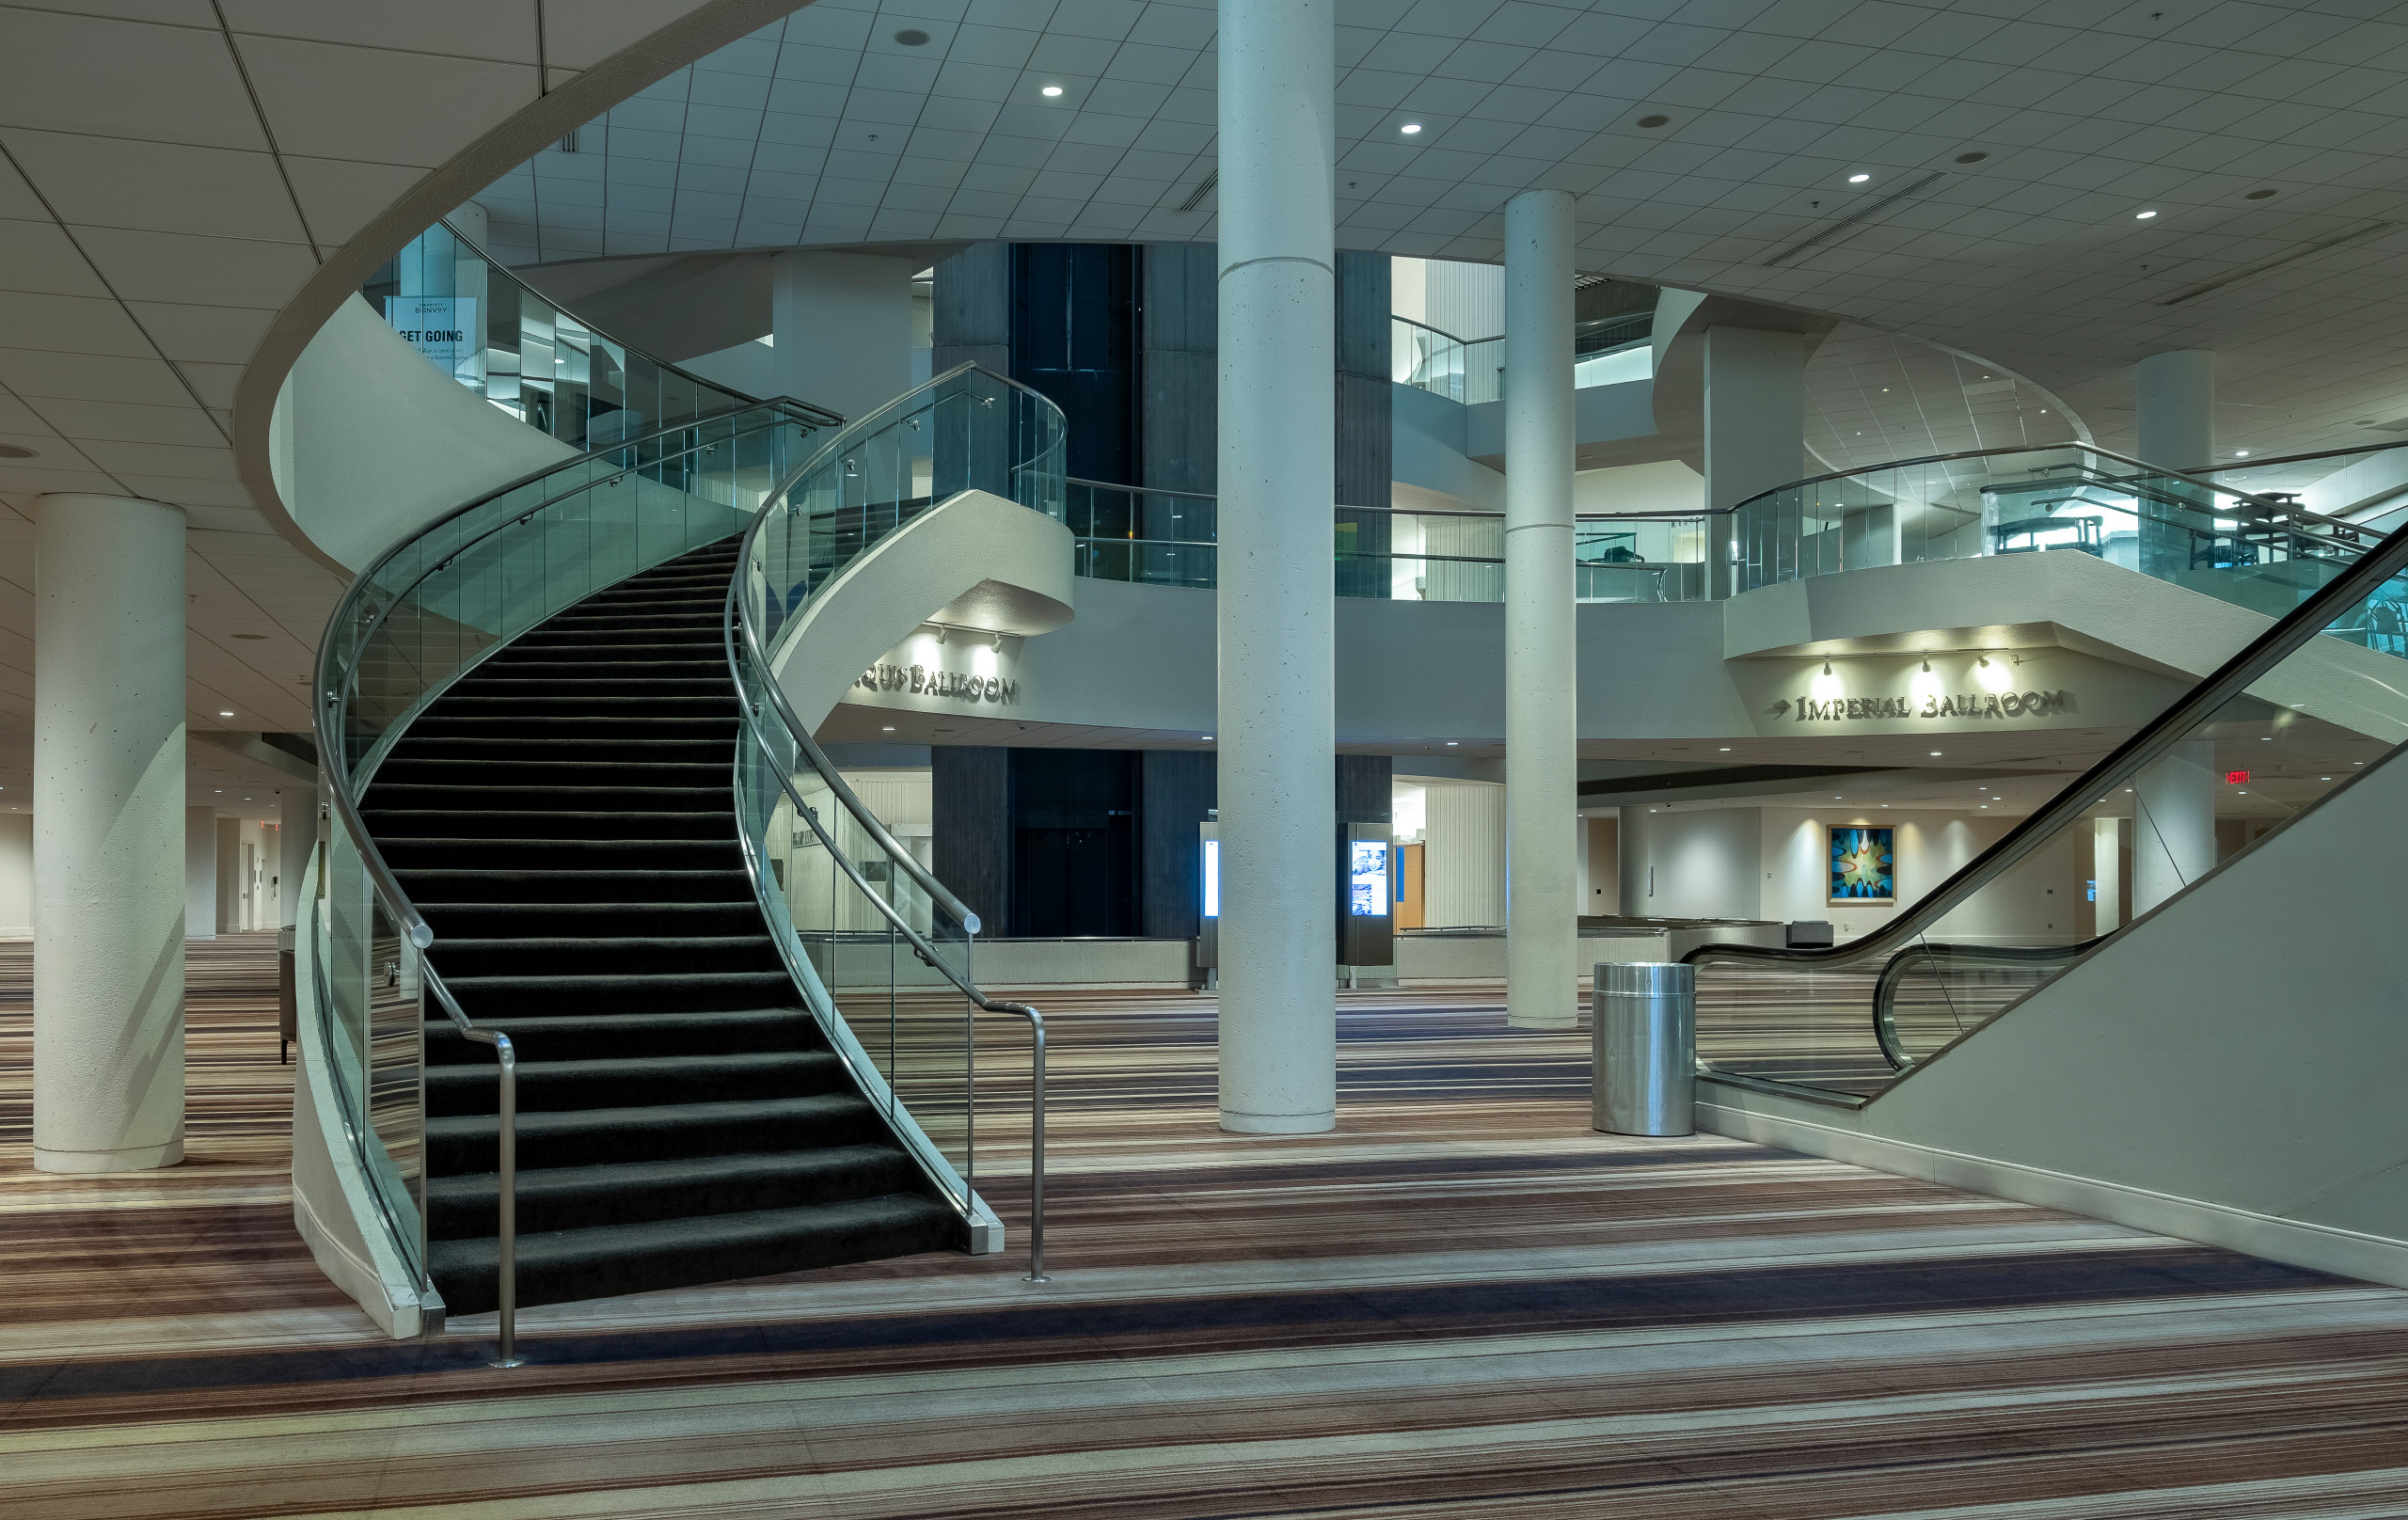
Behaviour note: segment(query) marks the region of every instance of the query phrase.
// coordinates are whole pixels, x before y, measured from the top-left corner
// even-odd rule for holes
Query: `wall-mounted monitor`
[[[1349,841],[1350,912],[1354,917],[1386,917],[1390,914],[1392,902],[1389,887],[1389,845],[1383,840],[1356,840]]]

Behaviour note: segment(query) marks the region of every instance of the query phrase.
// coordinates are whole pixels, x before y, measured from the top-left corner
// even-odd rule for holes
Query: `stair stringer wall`
[[[2305,1265],[2408,1287],[2408,934],[2400,930],[2400,904],[2408,900],[2408,765],[2392,757],[2258,844],[1859,1110],[1828,1107],[1710,1081],[1701,1084],[1700,1127],[2095,1216]]]

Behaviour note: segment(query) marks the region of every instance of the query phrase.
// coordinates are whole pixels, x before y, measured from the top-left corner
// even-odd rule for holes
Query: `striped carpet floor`
[[[2408,1295],[1721,1138],[1617,1140],[1588,1130],[1582,1037],[1506,1033],[1493,990],[1342,996],[1343,1124],[1334,1136],[1242,1140],[1212,1129],[1212,1004],[1185,995],[1047,996],[1054,1035],[1051,1285],[1023,1283],[1018,1028],[999,1021],[983,1054],[985,1190],[1015,1231],[1004,1258],[936,1257],[530,1312],[524,1370],[485,1370],[487,1318],[428,1344],[381,1340],[316,1274],[293,1232],[280,1174],[289,1083],[275,1064],[267,942],[235,940],[193,951],[191,1162],[144,1179],[44,1180],[26,1164],[26,965],[0,951],[0,1512],[14,1520],[169,1516],[686,1517],[2361,1517],[2408,1515]]]

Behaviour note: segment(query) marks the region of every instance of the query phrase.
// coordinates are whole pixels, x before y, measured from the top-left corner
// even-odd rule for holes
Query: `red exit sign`
[[[2225,773],[2225,779],[2227,784],[2237,785],[2245,784],[2249,782],[2252,774],[2249,770],[2231,770]]]

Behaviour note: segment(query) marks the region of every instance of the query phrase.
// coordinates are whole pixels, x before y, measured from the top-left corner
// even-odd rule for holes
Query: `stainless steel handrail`
[[[1882,926],[1845,945],[1810,949],[1717,943],[1703,945],[1682,957],[1687,963],[1757,961],[1801,968],[1842,967],[1890,955],[1920,940],[1941,918],[2035,851],[2130,776],[2160,757],[2226,704],[2332,625],[2335,619],[2408,565],[2408,526],[2387,535],[2338,576],[2320,588],[2123,743],[1926,895]]]
[[[795,784],[787,768],[759,727],[757,704],[746,704],[742,715],[743,726],[768,759],[791,804],[845,875],[905,940],[923,961],[938,971],[981,1011],[1016,1015],[1030,1022],[1032,1033],[1032,1190],[1030,1282],[1049,1282],[1043,1264],[1044,1107],[1045,1103],[1046,1036],[1042,1014],[1030,1005],[991,999],[969,978],[958,974],[881,893],[876,892],[852,860],[838,847]],[[972,1052],[972,1080],[974,1085],[974,1040]],[[794,739],[800,734],[789,727],[787,736]],[[823,771],[822,780],[833,780],[832,774]]]
[[[1996,967],[2028,966],[2072,959],[2088,951],[2103,937],[2059,946],[1985,946],[1917,942],[1894,953],[1884,965],[1876,981],[1873,1010],[1874,1030],[1881,1053],[1893,1070],[1905,1071],[1922,1060],[1907,1052],[1895,1027],[1895,1001],[1900,984],[1919,961],[1945,970],[1950,962]]]
[[[515,1057],[514,1044],[506,1034],[474,1025],[464,1014],[438,972],[421,957],[418,969],[423,985],[434,993],[448,1019],[467,1039],[493,1047],[499,1066],[497,1132],[498,1178],[497,1298],[499,1316],[499,1349],[491,1367],[506,1370],[525,1364],[515,1349],[515,1318],[516,1304],[515,1234],[516,1113]],[[424,1063],[421,1033],[421,1069]]]

